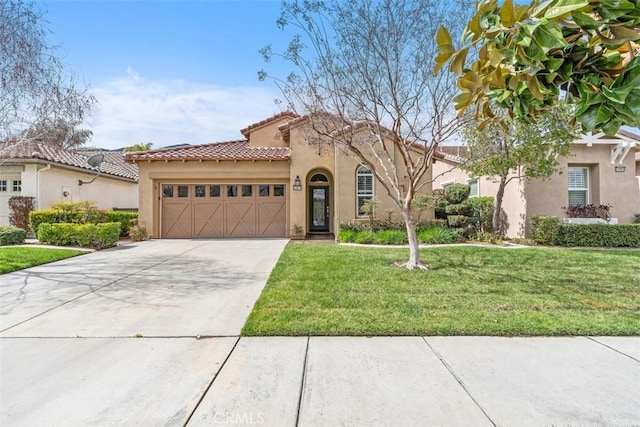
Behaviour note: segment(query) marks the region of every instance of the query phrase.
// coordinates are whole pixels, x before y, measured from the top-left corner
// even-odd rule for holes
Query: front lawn
[[[87,251],[70,249],[40,248],[42,247],[18,247],[8,246],[6,247],[0,247],[0,274],[2,274],[35,266],[87,253]]]
[[[485,247],[440,247],[421,250],[423,261],[435,268],[429,271],[408,271],[393,266],[393,262],[406,260],[409,252],[405,249],[290,244],[286,248],[242,331],[244,335],[574,335],[640,335],[640,250],[588,250],[540,248],[512,249]]]

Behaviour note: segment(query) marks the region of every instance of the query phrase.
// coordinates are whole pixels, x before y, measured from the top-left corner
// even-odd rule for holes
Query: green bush
[[[129,231],[132,226],[132,220],[139,218],[137,212],[121,211],[104,211],[99,217],[97,223],[110,222],[119,222],[121,225],[121,235],[125,236],[129,234]]]
[[[635,224],[640,224],[640,212],[639,214],[635,214],[635,218],[633,222]]]
[[[120,236],[120,222],[113,222],[111,223],[89,224],[61,223],[41,223],[37,232],[38,239],[43,243],[59,246],[67,246],[71,245],[99,249],[115,246]]]
[[[457,215],[470,216],[472,207],[468,200],[458,204],[450,204],[446,206],[445,211],[446,215]]]
[[[470,185],[455,183],[447,186],[444,190],[444,194],[445,198],[449,203],[454,204],[459,204],[463,202],[469,198],[470,192]]]
[[[359,232],[354,230],[348,229],[343,229],[341,228],[339,232],[338,237],[339,241],[345,243],[351,243],[355,242],[355,238],[358,233]]]
[[[451,228],[463,228],[468,226],[470,222],[470,218],[466,216],[462,215],[449,215],[447,218],[448,223]]]
[[[420,221],[420,222],[416,224],[416,226],[418,230],[432,227],[436,226],[437,227],[447,227],[447,223],[446,219],[432,219],[434,220]]]
[[[406,231],[392,230],[383,230],[375,233],[375,244],[392,245],[403,245],[408,243],[408,239]]]
[[[20,244],[24,243],[26,236],[26,231],[22,229],[12,226],[0,226],[0,246],[15,244]]]
[[[560,225],[558,217],[553,216],[535,215],[531,217],[530,225],[531,229],[531,237],[536,243],[544,245],[551,245],[556,243],[557,238]]]
[[[448,244],[456,242],[458,239],[458,235],[453,231],[447,228],[438,226],[434,226],[419,230],[418,235],[418,239],[420,243],[429,244]]]
[[[38,210],[29,212],[29,221],[31,229],[35,232],[39,229],[39,225],[43,223],[74,223],[78,224],[93,223],[91,224],[118,222],[121,224],[121,235],[126,236],[131,226],[131,220],[138,218],[138,212],[116,211],[101,211],[94,208],[89,204],[85,202],[69,203],[63,201],[53,205],[57,209]],[[89,206],[85,209],[80,209],[85,206]]]
[[[362,231],[357,233],[355,237],[355,243],[362,244],[371,244],[375,243],[376,239],[376,233],[372,231]]]
[[[490,196],[486,196],[484,197],[476,197],[468,199],[466,203],[470,204],[471,210],[470,208],[471,223],[477,231],[486,232],[492,229],[492,220],[494,209],[494,198]]]
[[[617,225],[603,224],[560,224],[555,243],[562,246],[610,247],[640,247],[640,224],[621,224]]]

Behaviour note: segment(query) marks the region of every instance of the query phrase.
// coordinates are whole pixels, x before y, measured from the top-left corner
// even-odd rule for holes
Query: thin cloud
[[[129,66],[125,77],[114,79],[94,88],[92,92],[98,101],[89,124],[93,133],[92,146],[110,149],[119,148],[145,142],[152,142],[154,148],[183,143],[193,144],[237,139],[241,138],[240,129],[280,111],[273,99],[280,97],[277,91],[263,86],[249,87],[227,87],[176,80],[147,80]]]

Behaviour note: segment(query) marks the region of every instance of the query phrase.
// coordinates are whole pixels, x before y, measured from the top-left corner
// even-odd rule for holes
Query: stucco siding
[[[636,213],[640,213],[640,189],[635,174],[635,160],[632,154],[627,155],[623,165],[617,165],[611,164],[611,145],[595,145],[591,147],[584,145],[573,145],[570,156],[558,158],[563,174],[555,175],[548,180],[535,180],[526,184],[527,212],[528,216],[535,215],[553,215],[561,218],[566,216],[562,207],[568,206],[568,193],[567,170],[568,166],[580,166],[587,167],[589,171],[589,203],[598,204],[608,204],[612,206],[611,212],[612,216],[618,218],[620,223],[628,223],[632,222]],[[624,172],[615,172],[616,166],[624,166]]]

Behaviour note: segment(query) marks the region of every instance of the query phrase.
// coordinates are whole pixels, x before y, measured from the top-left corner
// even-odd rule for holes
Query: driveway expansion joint
[[[310,337],[307,335],[306,340],[305,352],[303,364],[302,377],[300,383],[299,395],[297,405],[297,411],[295,425],[297,427],[299,426],[301,408],[303,396],[304,391],[306,383],[307,364],[308,354],[309,349]]]
[[[613,351],[629,358],[635,361],[640,363],[640,360],[622,351],[611,346],[601,342],[596,339],[595,337],[585,336],[585,338],[592,341]]]

